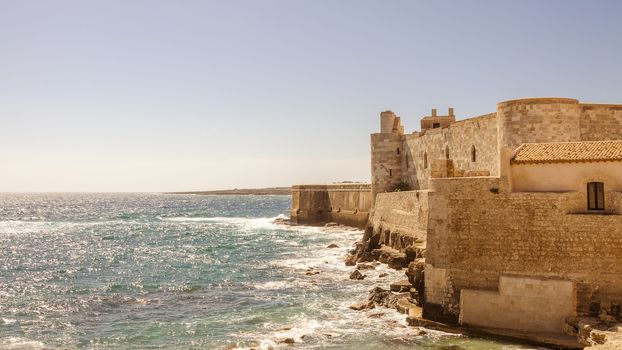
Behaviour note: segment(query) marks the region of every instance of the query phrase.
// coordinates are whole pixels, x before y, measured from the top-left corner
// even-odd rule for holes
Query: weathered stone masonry
[[[371,188],[369,184],[362,184],[354,183],[350,184],[342,183],[343,184],[319,185],[296,185],[292,187],[292,208],[290,216],[294,223],[317,225],[329,222],[333,222],[361,228],[366,226],[371,205]]]
[[[611,152],[606,148],[622,148],[622,143],[601,144],[587,141],[622,140],[622,105],[581,104],[577,100],[561,98],[540,98],[499,102],[496,113],[455,122],[452,108],[447,116],[432,115],[423,118],[421,132],[404,135],[402,126],[381,128],[381,132],[372,135],[372,199],[375,203],[369,220],[375,234],[392,238],[381,242],[400,250],[406,250],[405,242],[424,241],[426,254],[424,317],[441,322],[487,328],[506,328],[520,332],[563,334],[568,319],[578,316],[608,317],[622,321],[622,176],[622,152]],[[604,210],[588,210],[587,185],[590,181],[604,183]],[[543,149],[544,158],[533,162],[512,162],[520,146],[527,143]],[[588,159],[576,160],[564,149],[587,149]],[[414,191],[392,192],[399,182],[407,182]],[[548,155],[550,142],[557,143],[558,154]],[[388,110],[382,116],[392,115],[395,124],[401,120]],[[390,152],[399,148],[400,154]]]

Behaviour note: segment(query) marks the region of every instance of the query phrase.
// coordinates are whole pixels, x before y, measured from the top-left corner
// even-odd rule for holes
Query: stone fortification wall
[[[581,140],[585,141],[618,140],[622,139],[622,105],[592,104],[581,104],[582,113],[581,117],[580,126]]]
[[[488,328],[519,329],[523,331],[536,332],[561,333],[567,317],[572,317],[575,311],[574,298],[576,292],[574,283],[566,280],[528,278],[511,276],[500,276],[498,292],[494,291],[462,289],[460,300],[460,320],[463,325],[467,325]]]
[[[318,225],[330,222],[334,222],[350,226],[362,228],[366,226],[371,205],[371,188],[370,184],[334,184],[330,185],[296,185],[292,187],[292,200],[291,219],[294,223],[303,224]]]
[[[441,128],[426,130],[425,134],[421,135],[416,133],[404,136],[403,147],[405,153],[402,162],[402,180],[410,184],[412,189],[427,189],[433,161],[439,159],[452,159],[455,169],[466,172],[462,175],[467,177],[469,171],[486,172],[490,175],[498,175],[499,161],[499,153],[497,147],[497,126],[496,113],[483,116],[459,121],[446,128]]]
[[[372,179],[372,193],[379,193],[393,191],[397,184],[401,181],[403,148],[402,150],[402,139],[403,135],[395,133],[379,133],[371,135],[371,157]]]
[[[580,131],[581,107],[578,100],[563,98],[535,98],[531,99],[511,100],[502,102],[497,105],[497,110],[499,137],[499,149],[506,147],[514,149],[524,143],[580,141]]]
[[[457,322],[460,315],[460,291],[464,289],[498,291],[500,277],[504,274],[511,274],[525,278],[549,278],[572,281],[576,286],[576,312],[580,315],[597,315],[601,312],[619,314],[622,303],[622,244],[622,216],[580,213],[575,213],[579,202],[585,205],[585,195],[576,192],[554,193],[507,192],[499,178],[449,178],[432,180],[428,200],[430,225],[428,231],[425,281],[426,289],[426,303],[424,307],[424,317],[445,321]],[[622,207],[622,192],[610,191],[606,194],[618,213]],[[518,308],[515,312],[530,312]]]
[[[398,192],[378,193],[373,212],[370,218],[369,222],[375,232],[382,234],[381,242],[397,250],[403,250],[418,241],[421,242],[425,241],[428,224],[428,191],[407,191],[405,192]]]

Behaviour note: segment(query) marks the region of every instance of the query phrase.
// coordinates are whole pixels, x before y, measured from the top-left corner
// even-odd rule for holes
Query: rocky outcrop
[[[362,280],[366,278],[367,276],[363,274],[357,269],[350,274],[349,278],[355,280]]]
[[[424,302],[425,289],[424,282],[425,259],[419,258],[411,262],[408,266],[406,273],[408,280],[415,291],[411,291],[411,297],[417,305],[422,306]]]
[[[387,231],[375,230],[372,226],[368,226],[361,241],[357,242],[354,249],[350,251],[345,260],[347,266],[353,266],[357,263],[363,262],[378,261],[385,263],[390,267],[398,270],[407,267],[410,262],[418,258],[423,258],[425,255],[425,245],[420,242],[418,243],[405,235],[393,234]],[[400,242],[395,247],[385,242]],[[397,235],[397,238],[389,239],[386,238]]]
[[[587,349],[602,350],[615,350],[622,349],[622,323],[617,323],[617,321],[608,317],[587,317],[583,318],[573,317],[566,320],[564,331],[567,335],[578,336],[579,344]]]
[[[390,308],[394,308],[400,299],[406,296],[405,294],[401,293],[394,293],[389,290],[386,290],[380,287],[376,287],[369,292],[368,300],[372,302],[376,305]]]

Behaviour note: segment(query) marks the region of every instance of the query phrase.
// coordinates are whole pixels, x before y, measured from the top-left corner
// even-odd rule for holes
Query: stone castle
[[[538,339],[560,339],[580,332],[578,320],[587,317],[610,322],[622,322],[622,105],[588,104],[566,98],[532,98],[497,103],[497,112],[457,121],[452,107],[445,116],[435,111],[421,119],[421,131],[405,134],[400,118],[390,111],[380,113],[380,132],[371,135],[371,184],[345,184],[293,187],[292,220],[302,223],[340,222],[367,228],[359,256],[365,260],[365,252],[383,246],[401,252],[414,248],[419,252],[416,263],[425,264],[420,293],[424,319],[485,330],[501,330],[526,338],[538,333]]]

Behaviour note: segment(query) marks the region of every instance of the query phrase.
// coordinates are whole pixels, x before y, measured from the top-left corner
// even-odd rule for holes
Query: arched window
[[[424,153],[423,158],[423,165],[424,169],[427,169],[428,165],[427,157],[427,153]]]
[[[588,182],[587,185],[587,192],[588,210],[605,210],[604,201],[604,182]]]
[[[474,145],[472,145],[471,148],[471,160],[472,162],[476,162],[476,149]]]
[[[446,145],[445,150],[445,157],[446,159],[450,159],[450,156],[449,149],[448,145]]]

